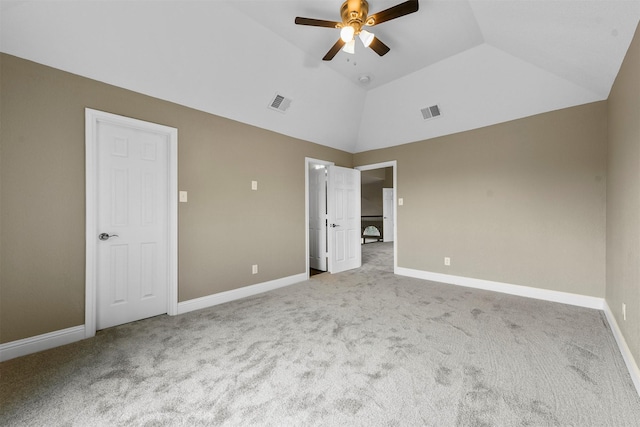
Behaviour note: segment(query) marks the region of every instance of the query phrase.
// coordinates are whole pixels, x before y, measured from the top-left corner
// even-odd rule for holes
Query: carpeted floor
[[[75,425],[179,425],[466,426],[637,426],[640,419],[640,402],[603,314],[594,310],[394,276],[392,272],[392,243],[364,244],[362,269],[338,274],[318,274],[306,282],[242,300],[175,317],[161,316],[101,331],[95,338],[0,364],[0,425]]]

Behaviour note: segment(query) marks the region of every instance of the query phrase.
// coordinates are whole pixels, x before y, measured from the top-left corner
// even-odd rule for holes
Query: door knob
[[[109,235],[108,233],[101,233],[98,237],[100,240],[105,241],[112,237],[120,237],[116,234]]]
[[[330,224],[329,226],[333,228],[338,227],[340,227],[340,225],[336,224]]]

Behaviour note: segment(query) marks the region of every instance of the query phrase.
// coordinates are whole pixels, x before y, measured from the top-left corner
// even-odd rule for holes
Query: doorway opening
[[[361,241],[363,245],[367,244],[386,243],[386,247],[390,242],[393,246],[393,268],[395,273],[397,269],[397,160],[374,164],[355,167],[361,172],[362,218],[361,224],[362,236]]]
[[[328,271],[328,265],[327,250],[328,246],[327,221],[327,184],[328,186],[327,168],[335,163],[316,159],[306,158],[305,163],[305,173],[306,199],[305,203],[306,229],[306,271],[308,277]]]
[[[360,207],[361,197],[360,170],[340,167],[330,162],[315,159],[305,158],[305,193],[306,273],[308,278],[311,274],[311,268],[318,271],[327,271],[333,274],[360,267],[361,259],[360,237],[361,215]]]

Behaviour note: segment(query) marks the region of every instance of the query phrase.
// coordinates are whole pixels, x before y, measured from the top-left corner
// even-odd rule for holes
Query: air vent
[[[269,106],[269,108],[283,113],[290,107],[292,100],[278,94],[277,93]]]
[[[427,120],[439,117],[442,114],[438,105],[433,105],[433,106],[422,108],[421,110],[423,117],[424,120]]]

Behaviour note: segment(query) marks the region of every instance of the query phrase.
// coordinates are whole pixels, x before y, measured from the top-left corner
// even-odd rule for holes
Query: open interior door
[[[383,242],[390,242],[394,241],[394,221],[395,223],[394,214],[394,188],[383,188]]]
[[[361,263],[361,202],[360,171],[336,166],[328,166],[328,189],[327,193],[328,217],[329,273],[336,273],[360,267]]]

